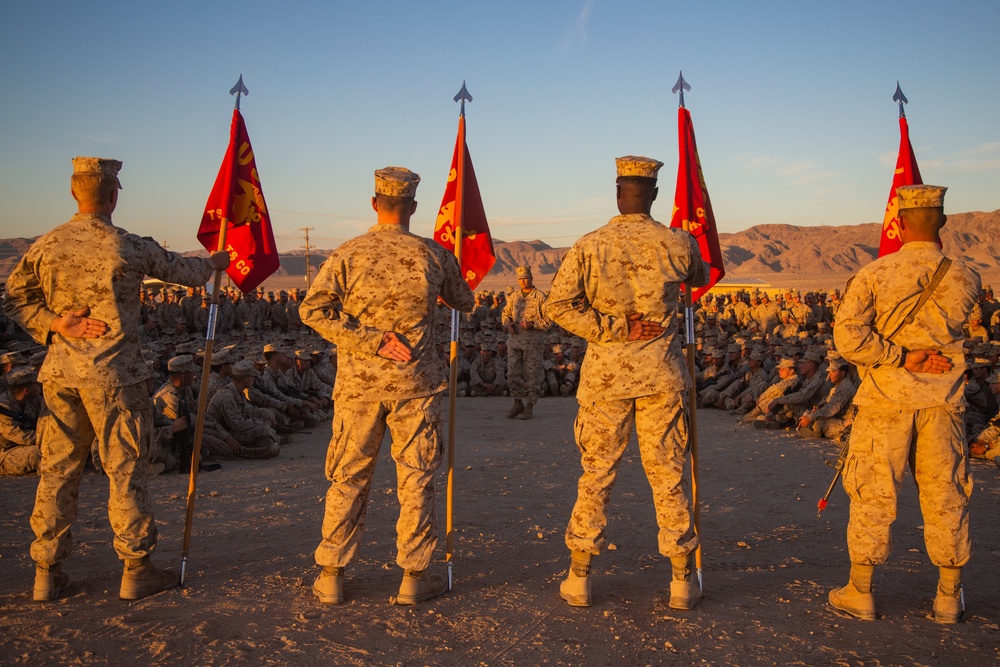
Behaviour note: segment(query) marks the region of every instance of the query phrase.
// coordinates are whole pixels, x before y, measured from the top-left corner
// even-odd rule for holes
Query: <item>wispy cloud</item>
[[[114,132],[101,132],[96,134],[87,134],[81,135],[82,139],[98,144],[110,144],[116,142],[116,136]]]
[[[585,0],[582,8],[580,12],[569,26],[564,36],[560,45],[562,51],[566,52],[577,48],[582,49],[587,44],[587,31],[590,15],[594,4],[596,0]]]
[[[839,173],[828,169],[819,161],[807,159],[799,160],[768,156],[739,156],[731,161],[743,171],[773,174],[790,184],[800,186],[812,186],[820,184],[829,184],[839,177]]]
[[[930,157],[933,152],[930,147],[918,147],[914,149],[919,166],[925,169],[932,169],[945,172],[960,173],[973,173],[1000,170],[1000,142],[985,142],[949,156],[943,156],[937,155]],[[895,165],[897,157],[896,152],[886,152],[879,156],[879,163],[891,168]]]

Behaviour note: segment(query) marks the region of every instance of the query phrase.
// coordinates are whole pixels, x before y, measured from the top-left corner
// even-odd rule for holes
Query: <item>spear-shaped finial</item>
[[[240,99],[241,95],[248,95],[249,91],[245,85],[242,78],[242,74],[240,74],[239,79],[235,86],[229,91],[231,95],[236,95],[235,109],[240,110]]]
[[[460,114],[463,118],[465,115],[465,101],[469,102],[473,101],[472,95],[468,92],[465,81],[463,79],[463,84],[461,89],[453,99],[456,102],[461,102]]]
[[[684,92],[692,90],[691,89],[690,85],[684,80],[682,71],[680,71],[678,79],[671,91],[673,93],[679,93],[679,107],[685,107],[684,98]]]
[[[905,118],[904,105],[908,103],[907,99],[901,90],[900,86],[897,80],[897,87],[894,95],[892,99],[898,103],[899,113],[899,118]]]

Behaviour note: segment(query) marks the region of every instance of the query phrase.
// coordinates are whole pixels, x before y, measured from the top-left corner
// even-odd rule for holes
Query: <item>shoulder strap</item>
[[[939,264],[935,272],[912,309],[904,319],[891,333],[886,336],[886,340],[890,340],[904,327],[914,321],[916,315],[929,299],[951,266],[952,261],[949,257],[944,257]]]

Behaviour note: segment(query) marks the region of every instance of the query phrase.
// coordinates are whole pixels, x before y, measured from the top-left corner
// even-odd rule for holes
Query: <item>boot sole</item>
[[[839,604],[835,601],[834,596],[835,591],[831,591],[829,597],[829,602],[832,607],[853,617],[861,620],[872,621],[876,620],[876,612],[869,610],[863,610],[850,607],[846,605]]]
[[[680,610],[692,610],[701,602],[701,598],[694,599],[675,597],[670,597],[668,604],[671,609]]]
[[[394,603],[398,605],[415,605],[438,597],[444,594],[447,590],[442,590],[438,592],[427,593],[415,596],[404,596],[398,595]]]
[[[145,592],[141,589],[131,589],[121,588],[119,594],[119,599],[126,601],[134,601],[155,595],[165,591],[169,590],[178,586],[179,582],[176,581],[166,586]]]
[[[43,590],[33,589],[33,601],[40,602],[49,602],[58,600],[62,597],[67,587],[63,587],[56,590]]]
[[[570,606],[577,607],[590,607],[592,604],[589,597],[581,595],[571,595],[560,592],[560,597],[567,602]]]
[[[314,596],[318,599],[320,603],[327,604],[341,604],[344,602],[344,598],[343,594],[337,595],[326,594],[321,592],[314,587],[312,590]]]

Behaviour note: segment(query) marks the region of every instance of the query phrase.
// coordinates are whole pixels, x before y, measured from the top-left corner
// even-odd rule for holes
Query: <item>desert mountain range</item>
[[[877,257],[881,223],[841,226],[806,226],[771,224],[757,225],[741,232],[719,234],[729,277],[754,277],[786,282],[799,276],[829,276],[839,282]],[[967,261],[986,277],[1000,273],[1000,211],[950,214],[942,236],[945,249],[950,256]],[[539,283],[547,284],[555,273],[567,248],[553,248],[539,240],[506,242],[495,239],[496,265],[484,285],[491,283],[513,283],[515,267],[530,264]],[[4,281],[34,239],[15,238],[0,240],[0,279]],[[281,255],[281,267],[275,278],[305,276],[305,261],[301,251]],[[313,250],[311,260],[314,271],[330,250]],[[197,254],[204,251],[192,251],[185,254]]]

